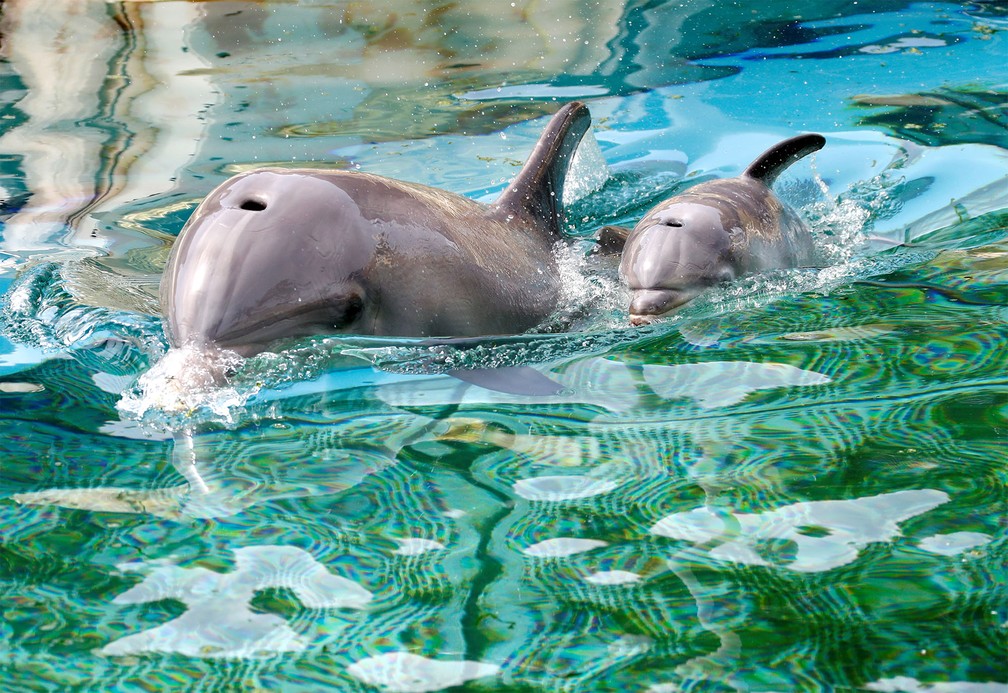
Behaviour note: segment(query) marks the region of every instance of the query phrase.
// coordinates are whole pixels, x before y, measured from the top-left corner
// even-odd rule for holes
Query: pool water
[[[0,691],[301,690],[692,691],[1008,691],[1008,35],[1004,2],[568,2],[22,2],[0,11]],[[234,363],[226,386],[204,385],[163,337],[156,291],[172,240],[204,194],[235,172],[274,163],[355,169],[433,185],[489,202],[507,185],[560,102],[587,102],[598,147],[580,156],[568,209],[569,245],[558,249],[566,299],[557,314],[535,332],[438,346],[397,338],[317,337]],[[591,237],[604,224],[633,224],[651,205],[696,181],[736,175],[769,144],[806,130],[824,133],[827,147],[789,169],[775,188],[811,224],[820,266],[748,277],[702,296],[673,317],[640,329],[626,326],[626,300],[611,258],[590,256]],[[476,368],[523,376],[547,377],[563,388],[555,395],[512,394],[467,383],[451,373]]]

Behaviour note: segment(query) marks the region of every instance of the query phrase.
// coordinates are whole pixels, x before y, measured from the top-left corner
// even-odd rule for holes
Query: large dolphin
[[[518,333],[538,325],[555,309],[560,287],[552,246],[561,238],[563,187],[571,159],[591,120],[587,108],[577,101],[563,106],[550,121],[520,173],[495,202],[489,206],[443,190],[359,172],[266,168],[237,175],[220,185],[195,210],[171,250],[161,287],[161,303],[170,344],[222,347],[246,356],[266,350],[272,341],[282,338],[331,333],[402,336],[457,337]]]
[[[794,162],[824,146],[826,140],[819,134],[804,134],[779,143],[760,155],[739,177],[707,182],[695,186],[656,205],[632,229],[610,226],[602,228],[599,241],[603,247],[622,249],[619,273],[632,293],[629,309],[631,324],[645,324],[693,299],[708,287],[732,280],[740,275],[770,269],[803,266],[814,262],[814,248],[809,230],[795,212],[777,198],[770,188],[780,173]]]

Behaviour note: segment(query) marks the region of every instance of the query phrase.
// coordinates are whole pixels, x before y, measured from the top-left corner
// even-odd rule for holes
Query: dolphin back
[[[796,136],[780,142],[767,150],[754,160],[742,175],[759,180],[769,188],[785,169],[802,158],[822,148],[825,144],[825,139],[821,134],[810,133]]]
[[[574,154],[591,122],[589,111],[583,103],[575,101],[565,105],[552,117],[520,172],[491,208],[497,215],[523,214],[544,225],[551,235],[557,236],[561,234],[563,220],[562,199],[565,180]]]

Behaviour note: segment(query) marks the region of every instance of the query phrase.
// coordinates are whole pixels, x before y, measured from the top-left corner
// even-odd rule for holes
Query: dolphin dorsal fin
[[[574,101],[565,105],[552,117],[520,172],[491,207],[499,213],[513,213],[517,211],[538,220],[543,220],[552,235],[560,235],[562,220],[562,199],[564,184],[572,158],[591,121],[588,109],[583,103]]]
[[[804,157],[822,148],[825,144],[825,139],[822,135],[815,133],[799,135],[783,141],[771,147],[754,160],[742,175],[760,180],[769,188],[779,175],[789,166]]]

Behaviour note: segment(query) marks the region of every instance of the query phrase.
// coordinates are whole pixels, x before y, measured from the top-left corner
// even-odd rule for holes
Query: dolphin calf
[[[618,272],[632,293],[629,311],[631,324],[646,324],[690,301],[710,286],[729,281],[744,274],[770,269],[803,266],[814,262],[814,249],[809,229],[793,210],[779,200],[769,188],[780,173],[793,163],[823,147],[826,140],[819,134],[803,134],[778,143],[759,156],[739,177],[707,182],[695,186],[656,205],[631,229],[613,226],[604,227],[598,238],[602,248],[623,249]]]
[[[586,105],[574,101],[562,107],[549,122],[520,173],[495,202],[489,206],[443,190],[359,172],[266,168],[240,174],[223,183],[205,198],[182,229],[170,253],[161,285],[161,305],[168,338],[172,346],[191,345],[225,348],[247,356],[266,350],[276,339],[322,334],[344,333],[415,337],[463,337],[524,332],[543,321],[556,308],[560,287],[552,246],[561,238],[563,186],[573,154],[591,122]]]

